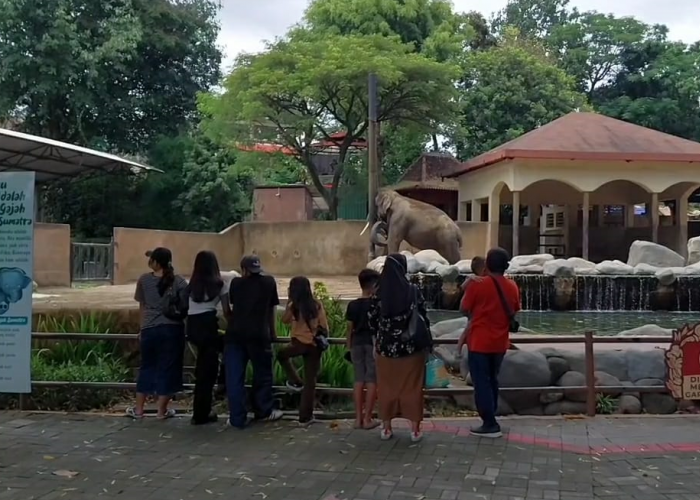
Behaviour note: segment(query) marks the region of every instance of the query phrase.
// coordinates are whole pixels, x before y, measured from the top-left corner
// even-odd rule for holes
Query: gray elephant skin
[[[458,225],[443,211],[429,204],[403,196],[392,190],[381,190],[377,196],[376,200],[378,220],[371,229],[370,239],[375,245],[386,246],[388,253],[397,253],[403,240],[418,250],[435,250],[451,264],[457,263],[461,258],[462,235]]]

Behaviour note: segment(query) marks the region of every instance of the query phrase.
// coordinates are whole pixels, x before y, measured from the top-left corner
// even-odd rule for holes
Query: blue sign
[[[31,342],[34,226],[34,190],[35,176],[33,172],[0,173],[0,393],[31,393]]]

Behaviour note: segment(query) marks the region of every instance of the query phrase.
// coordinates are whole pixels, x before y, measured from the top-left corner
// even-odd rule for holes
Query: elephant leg
[[[390,230],[389,235],[387,242],[387,254],[398,253],[401,243],[404,240],[395,233]]]
[[[444,253],[440,254],[447,260],[450,265],[455,264],[461,260],[460,249],[455,247],[449,247],[444,250]]]

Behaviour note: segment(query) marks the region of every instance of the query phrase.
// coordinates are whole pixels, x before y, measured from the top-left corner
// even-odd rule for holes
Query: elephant
[[[392,190],[381,190],[376,198],[378,220],[373,226],[370,235],[372,243],[386,248],[389,254],[398,252],[400,245],[404,241],[418,250],[432,249],[438,252],[451,264],[457,263],[461,258],[462,236],[458,225],[445,213],[432,205],[420,201],[405,197]],[[369,221],[361,233],[365,232],[369,226]],[[381,241],[385,235],[386,242]]]

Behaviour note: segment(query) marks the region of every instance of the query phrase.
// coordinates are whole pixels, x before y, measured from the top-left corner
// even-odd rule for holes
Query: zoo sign
[[[687,324],[672,333],[671,345],[665,354],[667,373],[666,385],[673,397],[679,400],[700,400],[700,323],[692,325]]]
[[[31,349],[33,261],[34,227],[34,188],[35,176],[33,172],[0,173],[0,393],[31,393],[31,376],[30,371]]]

